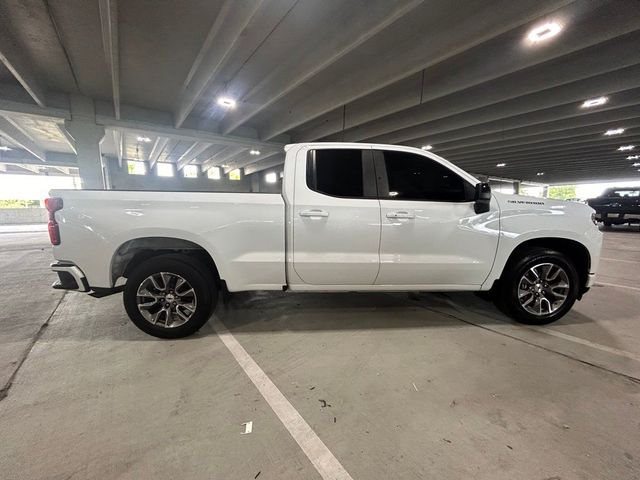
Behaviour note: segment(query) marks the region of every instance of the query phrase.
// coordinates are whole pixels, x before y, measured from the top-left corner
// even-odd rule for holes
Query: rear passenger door
[[[426,156],[399,150],[374,151],[381,207],[382,230],[380,248],[380,270],[376,283],[380,285],[428,285],[445,289],[467,288],[482,285],[490,271],[498,245],[498,228],[487,228],[489,222],[497,223],[498,217],[495,205],[489,213],[476,214],[474,210],[474,186],[447,166]]]
[[[359,148],[316,148],[302,151],[297,155],[305,155],[304,161],[297,160],[293,213],[293,264],[295,272],[304,283],[314,285],[372,285],[379,270],[380,206],[377,198],[376,181],[371,150]]]

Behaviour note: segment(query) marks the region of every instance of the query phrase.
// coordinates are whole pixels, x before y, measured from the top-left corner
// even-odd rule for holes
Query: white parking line
[[[545,327],[530,326],[520,324],[519,327],[523,329],[546,334],[559,338],[583,345],[612,354],[624,357],[640,362],[640,354],[638,354],[590,341],[582,338],[567,334]],[[480,312],[475,309],[470,309],[458,304],[449,298],[444,301],[459,312],[470,311],[483,319],[487,318],[505,325],[512,325],[511,323],[484,312]],[[497,333],[503,333],[482,322],[478,322],[465,319],[465,321]]]
[[[630,260],[626,260],[611,258],[607,258],[601,257],[601,260],[610,261],[620,262],[627,263],[640,263],[640,261]]]
[[[307,423],[260,367],[220,321],[216,319],[213,323],[214,329],[219,337],[252,382],[311,462],[324,480],[353,480],[350,475]]]
[[[536,331],[545,333],[549,335],[553,336],[591,347],[609,353],[635,360],[640,362],[640,355],[630,352],[597,343],[578,337],[543,327],[532,327],[530,326],[525,328]]]
[[[596,282],[596,285],[613,287],[627,289],[638,291],[640,291],[640,287],[635,287],[624,285],[608,283],[600,282]]]

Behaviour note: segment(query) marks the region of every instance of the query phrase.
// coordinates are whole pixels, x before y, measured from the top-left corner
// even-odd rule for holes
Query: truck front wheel
[[[124,305],[129,317],[138,328],[151,335],[162,338],[179,338],[189,336],[201,328],[208,320],[217,300],[217,288],[206,280],[206,276],[188,256],[169,254],[150,258],[134,268],[128,277],[123,296]]]
[[[546,324],[556,321],[567,313],[573,305],[578,295],[579,285],[579,276],[571,260],[561,252],[543,248],[531,248],[518,260],[508,266],[501,280],[501,287],[496,300],[500,307],[513,318],[522,323],[538,325]]]

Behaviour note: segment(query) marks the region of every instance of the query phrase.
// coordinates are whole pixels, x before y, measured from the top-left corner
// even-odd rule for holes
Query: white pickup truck
[[[484,291],[494,299],[500,308],[518,321],[534,324],[549,323],[563,316],[594,282],[602,241],[590,207],[576,203],[493,193],[489,186],[435,154],[410,147],[349,143],[311,143],[287,145],[282,194],[185,192],[53,190],[46,202],[50,217],[49,228],[55,262],[51,267],[60,276],[53,288],[86,292],[96,297],[123,291],[124,305],[131,320],[142,330],[157,337],[176,338],[195,333],[209,318],[222,289],[232,292],[251,290],[334,291]]]

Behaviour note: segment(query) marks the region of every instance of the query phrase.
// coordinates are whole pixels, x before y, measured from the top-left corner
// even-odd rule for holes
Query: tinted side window
[[[384,160],[388,178],[389,198],[411,200],[458,202],[472,200],[472,186],[455,173],[437,162],[428,158],[410,153],[398,151],[384,151]]]
[[[307,168],[307,183],[309,188],[318,192],[332,196],[343,197],[363,197],[363,150],[351,149],[318,149],[309,153]]]

